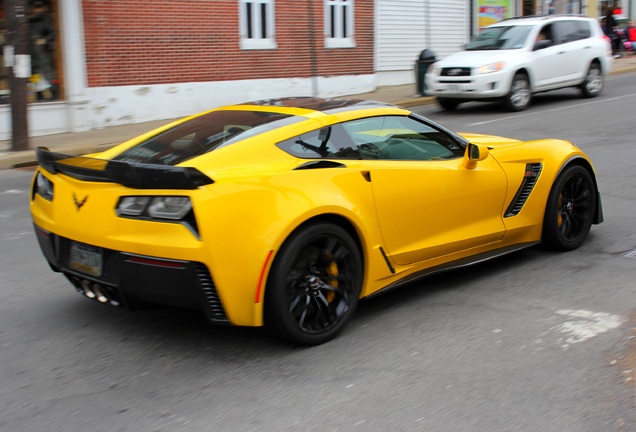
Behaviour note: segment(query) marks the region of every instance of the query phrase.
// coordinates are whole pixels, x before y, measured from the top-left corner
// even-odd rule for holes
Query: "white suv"
[[[427,93],[436,97],[440,106],[447,110],[453,110],[462,102],[480,100],[501,100],[509,110],[518,111],[526,109],[531,101],[532,94],[567,87],[579,87],[584,97],[595,97],[602,91],[605,76],[611,70],[613,59],[611,49],[597,20],[586,17],[549,15],[550,16],[518,18],[506,20],[485,28],[466,45],[465,49],[431,65],[426,75]]]

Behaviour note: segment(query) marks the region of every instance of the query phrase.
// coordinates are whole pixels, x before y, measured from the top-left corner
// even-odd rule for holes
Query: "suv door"
[[[588,22],[580,20],[566,20],[553,23],[553,27],[555,31],[556,37],[565,62],[563,70],[563,80],[567,82],[572,82],[577,83],[581,81],[588,68],[592,54],[591,31]]]
[[[537,91],[558,87],[563,80],[563,78],[568,72],[568,67],[563,47],[559,45],[553,22],[543,26],[535,38],[539,35],[543,35],[544,39],[551,42],[550,46],[540,48],[533,51],[531,55],[532,59],[532,67],[535,79],[534,90]]]

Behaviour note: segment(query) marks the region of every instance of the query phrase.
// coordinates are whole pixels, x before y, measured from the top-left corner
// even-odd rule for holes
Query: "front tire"
[[[583,97],[588,98],[592,98],[598,96],[601,92],[604,86],[604,77],[602,73],[600,65],[597,63],[593,63],[588,70],[586,77],[580,87]]]
[[[273,264],[267,283],[265,297],[265,325],[274,335],[289,341],[306,345],[316,345],[329,341],[339,333],[351,318],[356,308],[361,290],[363,266],[360,252],[356,243],[344,229],[334,224],[319,222],[305,226],[295,233],[284,243]]]
[[[591,228],[596,207],[597,194],[594,182],[590,174],[585,168],[576,165],[567,167],[558,177],[552,187],[548,200],[544,217],[542,238],[544,245],[553,250],[567,251],[578,248],[586,238]]]
[[[438,97],[437,100],[438,103],[441,108],[447,111],[454,111],[458,106],[460,102],[456,100],[448,98],[442,98]]]
[[[509,93],[505,96],[503,101],[504,105],[508,110],[513,112],[520,111],[527,109],[530,104],[532,96],[529,80],[527,75],[523,73],[517,73],[512,80],[511,87]]]

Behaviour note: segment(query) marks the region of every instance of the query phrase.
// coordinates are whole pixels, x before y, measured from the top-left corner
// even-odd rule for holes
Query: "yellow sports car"
[[[542,242],[553,249],[572,250],[583,243],[592,225],[602,222],[603,216],[595,173],[589,158],[570,142],[552,139],[523,142],[515,139],[473,134],[456,134],[403,108],[373,101],[290,98],[254,102],[216,109],[183,119],[103,152],[82,157],[65,155],[38,148],[39,167],[33,178],[30,208],[39,245],[53,270],[63,273],[79,293],[103,303],[134,308],[150,303],[202,310],[210,322],[247,326],[265,326],[277,335],[300,344],[318,344],[333,338],[351,318],[360,300],[429,274],[471,264]]]

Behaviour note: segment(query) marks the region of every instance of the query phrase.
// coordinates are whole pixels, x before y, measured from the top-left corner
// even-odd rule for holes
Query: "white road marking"
[[[636,94],[636,93],[629,94],[600,100],[590,101],[586,101],[564,107],[555,108],[538,111],[527,112],[525,113],[508,116],[490,120],[472,123],[469,124],[469,126],[476,126],[514,119],[543,114],[547,112],[554,112],[568,110],[582,106],[586,105],[603,103],[610,102],[626,98],[633,98]]]
[[[26,193],[24,191],[12,189],[11,190],[7,190],[2,192],[0,192],[0,194],[12,194],[14,195]]]
[[[558,310],[557,314],[566,317],[567,321],[552,329],[566,335],[564,339],[565,343],[561,346],[567,349],[570,345],[584,341],[618,327],[622,324],[623,318],[617,315],[601,312],[594,312],[586,310]]]

